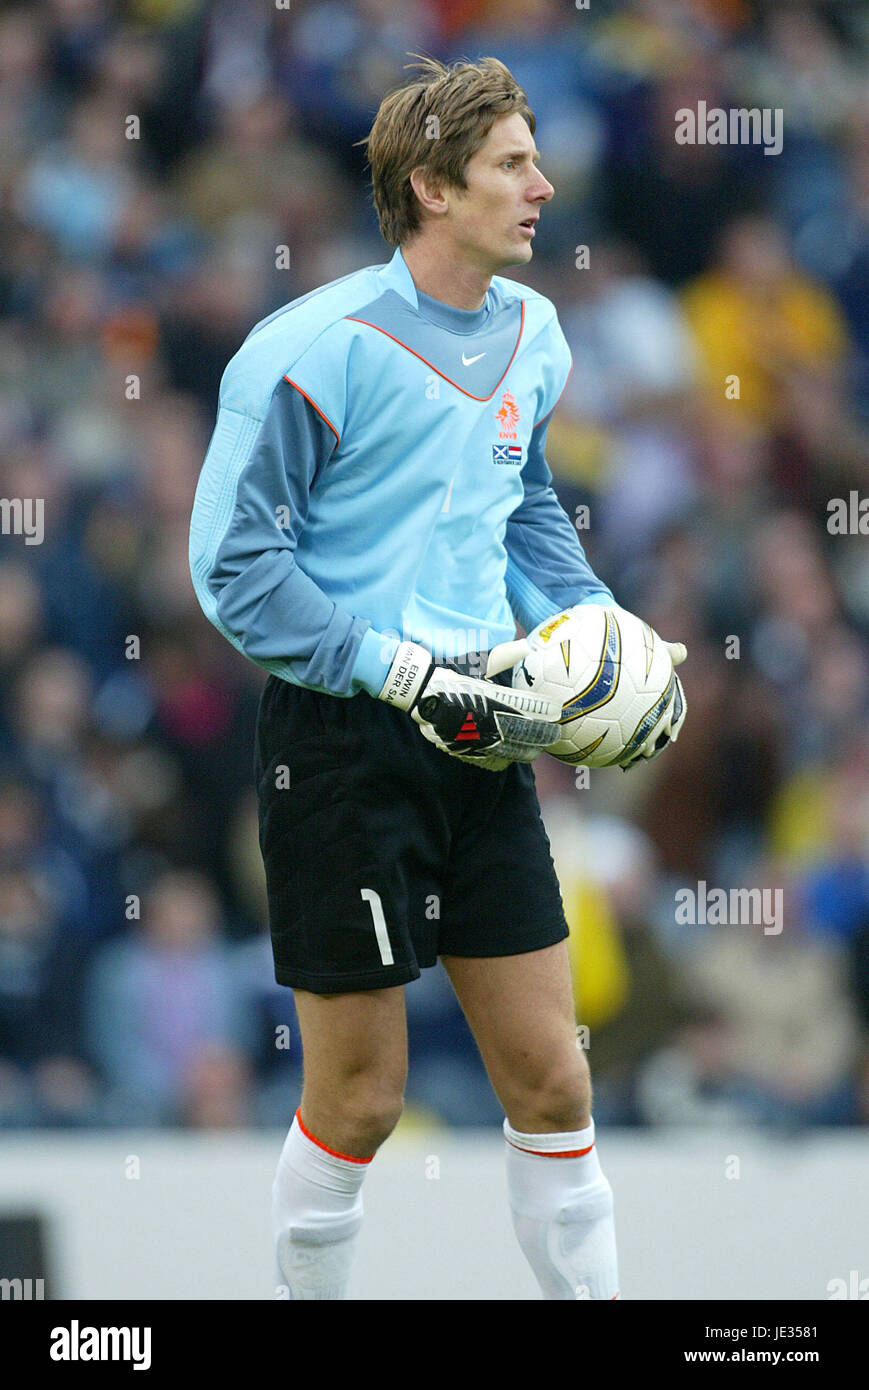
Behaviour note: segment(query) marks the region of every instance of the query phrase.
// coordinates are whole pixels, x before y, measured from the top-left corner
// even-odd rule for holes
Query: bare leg
[[[493,1086],[512,1127],[526,1133],[564,1132],[582,1129],[590,1124],[591,1085],[585,1053],[577,1049],[573,994],[566,941],[540,950],[513,956],[488,958],[444,957],[443,962],[473,1032]]]
[[[304,1125],[325,1144],[347,1155],[370,1156],[390,1134],[400,1116],[407,1073],[407,1032],[403,986],[349,994],[321,995],[297,989],[294,994],[302,1036],[304,1081],[300,1110]]]
[[[444,961],[508,1119],[505,1128],[508,1193],[516,1236],[547,1300],[609,1300],[619,1296],[612,1190],[600,1167],[591,1115],[591,1083],[585,1056],[576,1046],[573,996],[566,942],[522,955],[482,959],[451,957]]]
[[[278,1285],[292,1299],[346,1299],[356,1241],[363,1221],[362,1183],[374,1152],[386,1140],[401,1112],[407,1065],[406,1023],[403,987],[326,997],[298,989],[296,1001],[303,1042],[304,1081],[302,1101],[282,1149],[272,1190],[272,1212]]]

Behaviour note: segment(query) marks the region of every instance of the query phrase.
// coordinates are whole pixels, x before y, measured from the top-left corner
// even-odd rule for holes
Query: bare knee
[[[514,1074],[515,1089],[506,1106],[508,1120],[513,1128],[523,1133],[566,1133],[586,1128],[591,1122],[591,1080],[587,1060],[581,1051],[576,1049],[559,1058],[549,1059],[525,1070],[519,1068]]]
[[[320,995],[296,989],[295,998],[303,1042],[303,1091],[301,1105],[301,1120],[322,1144],[349,1157],[369,1157],[386,1140],[400,1118],[407,1073],[407,1037],[403,986],[338,995]]]
[[[337,1107],[341,1123],[354,1135],[363,1146],[367,1145],[366,1153],[372,1153],[383,1144],[396,1127],[403,1110],[403,1089],[397,1089],[374,1080],[368,1083],[363,1082],[348,1086]]]
[[[403,1111],[403,1086],[392,1083],[387,1079],[363,1073],[349,1078],[336,1079],[325,1094],[305,1086],[301,1104],[302,1121],[320,1142],[342,1154],[354,1157],[369,1157],[382,1145],[394,1130]]]

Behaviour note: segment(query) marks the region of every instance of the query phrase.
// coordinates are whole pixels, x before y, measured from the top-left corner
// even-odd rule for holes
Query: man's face
[[[486,139],[466,165],[467,190],[448,188],[444,190],[448,206],[443,227],[449,232],[458,257],[475,265],[488,274],[494,274],[504,267],[530,262],[533,254],[534,225],[543,204],[553,196],[554,188],[536,168],[537,152],[534,139],[524,118],[517,111],[497,118]]]

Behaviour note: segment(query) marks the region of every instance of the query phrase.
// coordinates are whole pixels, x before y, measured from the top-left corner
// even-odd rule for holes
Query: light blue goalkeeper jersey
[[[484,650],[515,636],[517,619],[527,631],[561,607],[589,600],[613,603],[611,591],[592,573],[577,535],[554,493],[544,451],[548,420],[568,377],[572,360],[551,300],[512,280],[495,276],[478,311],[456,309],[419,292],[399,248],[388,264],[363,268],[286,305],[255,326],[222,375],[216,423],[196,490],[190,534],[190,565],[195,592],[208,619],[247,657],[284,680],[339,696],[380,693],[400,639],[418,641],[442,660]]]

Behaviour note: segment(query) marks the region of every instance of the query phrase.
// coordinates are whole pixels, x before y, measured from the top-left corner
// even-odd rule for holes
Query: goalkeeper
[[[529,763],[559,736],[548,701],[513,689],[495,649],[569,604],[615,601],[592,570],[553,491],[544,452],[548,421],[571,369],[569,350],[549,299],[497,272],[530,261],[537,218],[555,191],[537,167],[534,118],[508,68],[489,58],[447,66],[424,59],[417,78],[384,98],[366,142],[380,229],[395,254],[289,303],[255,326],[223,374],[216,424],[195,496],[190,551],[193,582],[204,613],[237,648],[268,671],[256,729],[256,778],[276,980],[294,989],[304,1055],[304,1093],[281,1154],[273,1189],[274,1236],[280,1280],[293,1299],[345,1297],[368,1165],[399,1119],[408,1063],[403,987],[442,958],[505,1112],[508,1187],[515,1230],[546,1299],[618,1297],[612,1194],[595,1150],[588,1066],[576,1043],[565,917]],[[673,714],[643,754],[649,756],[678,731]]]

